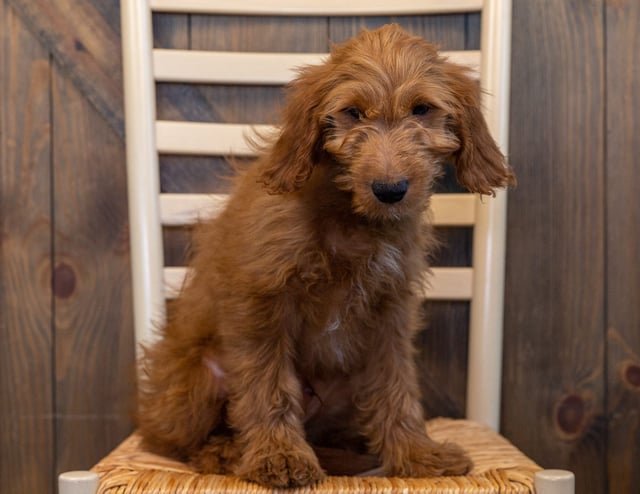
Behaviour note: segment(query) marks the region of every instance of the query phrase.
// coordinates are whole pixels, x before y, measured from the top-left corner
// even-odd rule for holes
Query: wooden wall
[[[604,22],[602,1],[589,0],[580,2],[527,2],[520,7],[523,20],[514,26],[514,47],[532,43],[536,46],[513,58],[512,84],[514,88],[511,133],[512,159],[522,185],[512,195],[510,204],[508,262],[510,275],[507,284],[506,344],[505,403],[522,403],[520,407],[505,406],[503,420],[506,434],[518,444],[529,444],[537,457],[551,464],[563,464],[578,472],[577,492],[606,492],[607,422],[604,406],[606,397],[605,296],[605,204],[604,157],[605,149]]]
[[[544,466],[571,468],[577,475],[577,493],[636,493],[640,484],[640,223],[640,139],[637,134],[640,99],[640,0],[514,0],[511,132],[511,160],[521,183],[510,195],[508,240],[503,431],[513,442]],[[118,0],[1,0],[0,9],[0,493],[55,492],[55,475],[61,471],[88,467],[132,430],[133,359],[119,34]],[[309,50],[324,50],[327,33],[337,42],[358,31],[360,20],[299,20],[293,29],[266,21],[156,16],[156,43],[161,46],[246,48],[256,41]],[[420,338],[423,389],[428,413],[462,414],[466,307],[437,305],[430,309],[432,325]],[[273,119],[281,95],[275,90],[195,90],[180,86],[164,86],[159,89],[159,113],[165,118],[242,120],[257,112],[265,122]],[[405,18],[407,26],[450,49],[477,45],[478,16],[444,16],[427,23]],[[163,159],[163,187],[168,190],[218,187],[202,161],[168,157]],[[168,257],[180,257],[183,249],[179,233],[167,232]],[[466,247],[448,255],[467,259]],[[227,173],[223,163],[212,163],[220,173]]]

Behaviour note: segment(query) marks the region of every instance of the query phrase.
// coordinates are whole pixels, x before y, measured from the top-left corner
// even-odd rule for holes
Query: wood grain
[[[127,435],[132,429],[131,415],[134,401],[134,359],[124,146],[118,135],[84,97],[68,76],[56,67],[52,79],[53,166],[55,171],[52,184],[54,213],[53,278],[55,341],[56,430],[58,439],[56,445],[57,471],[90,467]]]
[[[52,421],[54,396],[51,384],[53,334],[51,326],[50,259],[51,230],[50,191],[51,172],[49,159],[51,150],[49,112],[50,62],[48,53],[4,0],[0,5],[0,145],[0,438],[0,492],[8,494],[31,492],[50,492],[53,487],[53,462],[54,434]]]
[[[640,126],[640,16],[640,3],[634,2],[608,1],[606,12],[606,73],[607,95],[606,121],[607,141],[606,197],[607,227],[607,325],[608,329],[607,352],[607,397],[608,431],[607,466],[609,489],[611,493],[636,493],[640,482],[640,400],[640,262],[638,254],[640,249],[640,164],[637,158],[640,153],[640,140],[636,129]]]
[[[581,2],[515,0],[514,5],[510,160],[519,178],[519,185],[509,197],[505,330],[503,412],[502,427],[505,434],[543,466],[573,469],[577,478],[576,493],[605,493],[606,431],[604,369],[604,234],[604,87],[602,2],[593,0]]]
[[[481,16],[478,12],[477,14],[470,14],[465,17],[466,26],[465,49],[470,50],[476,50],[480,49],[481,21]]]
[[[83,94],[97,109],[102,116],[112,127],[120,137],[124,137],[124,127],[122,87],[121,50],[119,31],[119,18],[117,6],[111,3],[85,0],[57,0],[53,2],[46,0],[7,0],[16,10],[25,22],[52,54],[57,62],[66,72]]]
[[[328,52],[327,20],[323,18],[299,18],[287,19],[283,18],[259,17],[193,16],[191,26],[191,45],[192,49],[240,51]],[[214,121],[220,121],[230,123],[274,123],[278,121],[280,109],[285,95],[280,87],[218,87],[201,88],[202,103]]]
[[[462,14],[450,15],[423,16],[367,17],[351,17],[331,18],[330,23],[330,40],[335,43],[340,43],[359,33],[361,29],[374,29],[388,23],[396,23],[409,32],[421,36],[445,50],[460,50],[465,49],[465,42],[467,38],[466,21],[466,16]],[[479,36],[479,30],[474,34]]]

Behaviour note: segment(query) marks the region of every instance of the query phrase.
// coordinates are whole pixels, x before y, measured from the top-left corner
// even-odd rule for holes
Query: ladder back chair
[[[418,15],[481,12],[481,49],[446,53],[453,61],[473,67],[483,90],[483,109],[491,133],[506,156],[508,143],[511,0],[277,0],[123,0],[121,4],[131,247],[136,349],[154,340],[153,328],[164,322],[167,300],[177,296],[186,274],[186,268],[164,267],[162,226],[188,225],[224,207],[225,195],[160,193],[158,154],[184,155],[249,156],[253,152],[244,138],[254,132],[278,132],[270,126],[156,120],[155,82],[175,82],[199,84],[281,86],[295,76],[295,67],[321,62],[327,53],[267,53],[181,50],[153,48],[152,12],[186,13],[203,15],[328,17]],[[426,425],[433,439],[457,441],[470,455],[476,467],[466,477],[425,479],[394,479],[375,477],[330,477],[316,487],[317,492],[415,492],[433,493],[508,492],[550,494],[573,494],[573,474],[562,470],[543,470],[497,433],[500,421],[502,340],[506,207],[506,191],[499,191],[494,199],[467,193],[436,194],[432,202],[432,217],[436,226],[473,228],[471,267],[435,267],[427,295],[432,300],[470,301],[470,315],[466,407],[466,420],[436,419]],[[60,494],[121,493],[161,493],[268,492],[265,488],[226,476],[196,474],[188,465],[148,453],[139,447],[140,439],[135,433],[89,472],[70,472],[60,475]]]

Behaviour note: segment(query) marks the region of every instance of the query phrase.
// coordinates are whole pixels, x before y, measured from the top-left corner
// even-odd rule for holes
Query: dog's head
[[[336,168],[335,181],[338,187],[352,193],[354,209],[368,216],[384,218],[393,217],[424,207],[435,179],[440,173],[443,162],[453,157],[458,181],[470,191],[486,194],[515,182],[515,178],[491,136],[480,110],[480,93],[477,83],[469,75],[467,69],[449,62],[438,54],[434,46],[419,37],[409,35],[396,25],[388,25],[373,31],[364,31],[357,37],[334,48],[326,64],[304,68],[290,85],[280,134],[273,147],[270,165],[263,172],[262,180],[271,193],[282,193],[299,189],[310,178],[314,165],[328,156]]]

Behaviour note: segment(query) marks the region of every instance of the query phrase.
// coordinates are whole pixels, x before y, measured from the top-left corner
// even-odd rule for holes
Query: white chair
[[[138,345],[152,341],[151,327],[164,321],[165,299],[175,296],[185,274],[185,269],[163,267],[162,225],[186,225],[204,214],[212,214],[224,204],[224,196],[160,194],[159,187],[158,153],[184,154],[245,155],[252,153],[243,138],[252,128],[244,125],[156,121],[155,81],[221,84],[282,85],[292,77],[292,67],[318,62],[325,54],[288,54],[208,52],[153,49],[150,14],[154,11],[198,13],[202,14],[335,16],[360,15],[436,14],[458,12],[482,12],[481,51],[450,52],[451,59],[474,66],[479,75],[488,125],[503,152],[507,153],[508,139],[511,1],[507,0],[349,0],[242,0],[125,0],[121,1],[131,244],[135,314],[135,334]],[[428,294],[431,299],[470,301],[471,305],[466,420],[438,420],[428,425],[432,437],[459,442],[472,456],[477,467],[469,476],[453,480],[332,478],[317,488],[319,492],[364,492],[417,489],[421,492],[477,492],[499,492],[526,492],[545,494],[573,494],[573,477],[571,472],[541,469],[498,434],[501,391],[502,328],[505,246],[506,192],[501,191],[494,199],[467,194],[445,194],[434,197],[433,215],[436,225],[473,227],[473,267],[436,268]],[[101,476],[100,492],[244,492],[248,486],[237,479],[214,476],[199,476],[181,463],[151,455],[138,448],[138,438],[135,434],[93,469]],[[69,472],[60,476],[60,494],[94,494],[99,483],[95,472]],[[262,492],[261,488],[251,485],[252,490]]]

